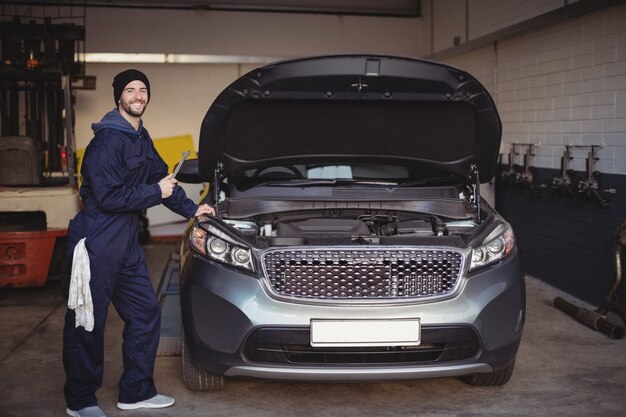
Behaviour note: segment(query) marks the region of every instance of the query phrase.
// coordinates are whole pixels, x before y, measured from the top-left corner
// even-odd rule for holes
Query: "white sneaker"
[[[149,399],[135,403],[122,403],[118,402],[117,405],[118,408],[124,410],[132,410],[144,408],[163,408],[168,407],[174,404],[175,400],[172,398],[161,394],[157,394],[157,395]]]
[[[75,417],[106,417],[102,409],[98,406],[87,407],[79,410],[72,410],[66,407],[66,412],[68,416]]]

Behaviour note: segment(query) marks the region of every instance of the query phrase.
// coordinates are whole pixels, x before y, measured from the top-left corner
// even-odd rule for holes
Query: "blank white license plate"
[[[311,347],[348,347],[371,346],[415,346],[420,344],[420,319],[374,320],[321,320],[315,319],[311,320]]]

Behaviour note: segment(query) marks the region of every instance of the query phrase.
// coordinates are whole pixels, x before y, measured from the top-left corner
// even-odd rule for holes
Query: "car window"
[[[248,170],[243,173],[235,176],[252,178],[256,177],[275,178],[281,178],[294,177],[319,180],[320,179],[337,180],[364,179],[407,179],[411,178],[407,167],[398,165],[376,164],[342,164],[314,165],[298,164],[296,165],[285,165],[269,166],[254,170]]]
[[[309,168],[307,170],[307,179],[353,179],[352,167],[348,165],[326,165],[324,166],[320,166]]]
[[[302,181],[356,181],[360,182],[379,181],[396,183],[406,186],[418,186],[438,184],[458,184],[463,182],[463,178],[449,172],[425,166],[415,165],[373,164],[368,163],[356,164],[290,164],[262,167],[237,173],[230,176],[226,182],[244,188],[252,186],[271,180],[281,182],[283,186],[288,182],[298,180],[300,185]]]

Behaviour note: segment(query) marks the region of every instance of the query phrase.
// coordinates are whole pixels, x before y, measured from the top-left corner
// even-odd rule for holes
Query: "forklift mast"
[[[84,26],[78,26],[72,23],[53,24],[51,18],[47,17],[40,24],[32,19],[25,22],[22,17],[16,16],[11,20],[0,22],[0,52],[2,60],[0,66],[0,185],[74,184],[76,180],[74,153],[75,141],[73,136],[74,122],[74,98],[72,90],[76,88],[95,88],[95,78],[86,76],[84,62],[77,61],[79,49],[85,39]]]
[[[0,253],[0,287],[44,285],[51,272],[59,272],[68,222],[80,208],[77,186],[74,128],[74,89],[95,89],[95,77],[85,75],[85,63],[79,61],[80,51],[84,52],[85,28],[74,23],[53,23],[52,17],[11,16],[1,15],[0,20]]]

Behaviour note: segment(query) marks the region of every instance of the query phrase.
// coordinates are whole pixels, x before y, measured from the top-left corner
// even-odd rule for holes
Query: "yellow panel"
[[[170,174],[173,170],[175,165],[180,161],[183,151],[190,151],[189,159],[197,158],[197,153],[194,147],[192,137],[190,134],[185,135],[170,137],[155,139],[153,142],[159,154],[167,164]]]
[[[162,138],[153,140],[154,146],[159,154],[167,164],[170,174],[173,170],[175,165],[180,161],[183,151],[190,151],[189,159],[197,158],[197,151],[194,149],[192,136],[188,134],[184,135]],[[84,155],[85,149],[76,149],[77,167],[77,172],[81,173],[82,160]],[[82,182],[82,178],[79,174],[79,186]]]
[[[76,163],[77,165],[76,170],[78,181],[78,183],[79,189],[82,184],[82,176],[80,175],[81,171],[83,157],[85,152],[85,149],[78,149],[75,151],[76,159]]]

